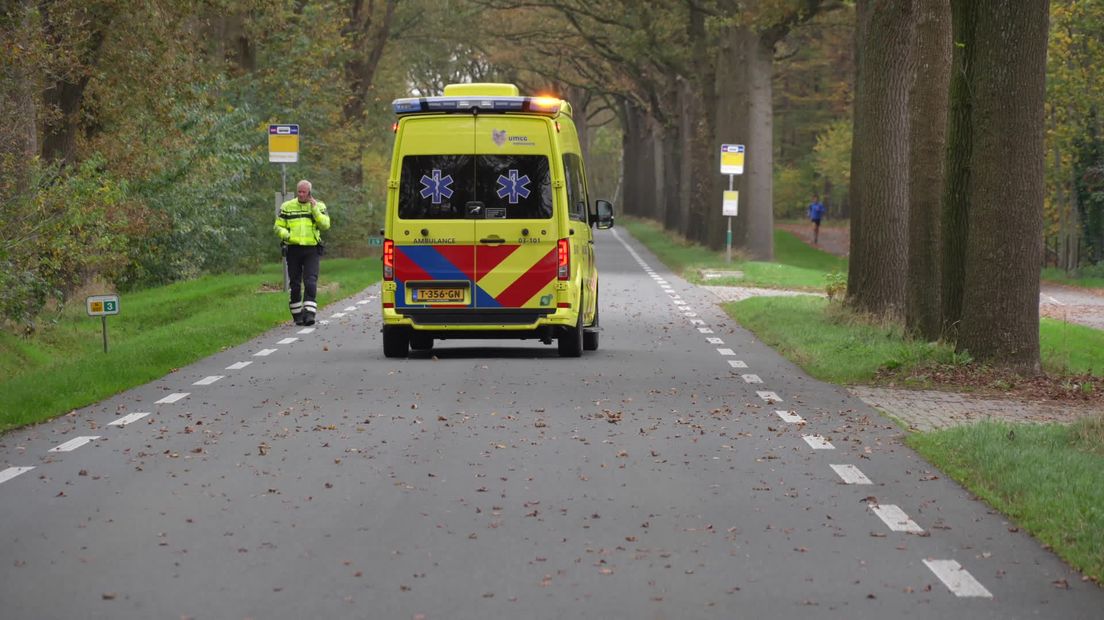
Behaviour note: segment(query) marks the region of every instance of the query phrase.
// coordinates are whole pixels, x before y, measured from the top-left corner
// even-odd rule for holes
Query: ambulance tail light
[[[394,276],[395,253],[393,240],[385,239],[383,247],[383,279],[386,281],[394,281]]]
[[[557,279],[563,281],[570,280],[570,251],[569,240],[565,238],[558,241],[558,260]]]

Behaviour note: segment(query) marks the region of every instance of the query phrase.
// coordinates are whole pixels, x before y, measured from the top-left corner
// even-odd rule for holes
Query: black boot
[[[303,320],[301,324],[305,326],[311,326],[315,324],[315,313],[308,311],[303,312]]]
[[[304,325],[304,313],[300,312],[301,313],[293,313],[292,315],[295,325]],[[312,321],[313,323],[313,316]]]

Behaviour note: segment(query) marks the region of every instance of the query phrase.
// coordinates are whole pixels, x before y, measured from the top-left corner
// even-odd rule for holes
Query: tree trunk
[[[974,41],[976,66],[971,83],[974,96],[972,119],[975,140],[970,161],[972,174],[969,185],[969,226],[971,243],[967,249],[962,325],[957,345],[977,359],[1035,374],[1040,368],[1039,333],[1039,268],[1041,259],[1044,190],[1044,112],[1049,0],[988,0],[979,7]]]
[[[772,139],[773,116],[772,103],[773,46],[756,35],[747,39],[748,53],[747,71],[749,87],[749,121],[746,145],[746,197],[740,210],[746,214],[748,225],[748,235],[742,246],[754,260],[769,261],[773,259],[773,144]]]
[[[386,0],[381,9],[370,1],[366,10],[364,0],[351,0],[348,13],[349,20],[341,33],[346,37],[350,51],[349,59],[345,63],[344,72],[349,95],[343,107],[343,116],[348,129],[359,134],[363,133],[362,124],[375,74],[387,44],[398,0]],[[364,149],[363,138],[357,141],[356,158],[343,173],[343,179],[349,187],[358,188],[363,184],[363,161]]]
[[[642,193],[639,184],[639,171],[643,166],[643,137],[646,131],[643,115],[638,108],[629,102],[625,102],[622,107],[623,128],[622,137],[622,193],[623,197],[622,212],[628,215],[639,216],[644,215],[641,205]]]
[[[907,251],[908,165],[908,95],[911,82],[915,33],[914,0],[866,0],[858,3],[858,10],[868,22],[859,41],[858,68],[855,102],[855,127],[853,151],[852,204],[861,217],[852,219],[853,240],[848,287],[848,300],[857,309],[879,315],[900,316],[904,307]]]
[[[962,316],[962,305],[967,244],[969,240],[968,217],[969,212],[968,189],[971,174],[970,161],[973,144],[973,128],[971,122],[973,99],[970,83],[975,70],[974,56],[976,48],[974,35],[978,10],[975,0],[951,0],[953,49],[944,191],[941,222],[942,262],[940,270],[941,284],[940,290],[943,338],[952,342],[956,340]]]
[[[690,223],[693,216],[692,209],[693,194],[692,190],[693,180],[692,173],[694,162],[693,141],[690,137],[694,129],[695,107],[699,100],[687,80],[679,79],[678,84],[679,117],[678,115],[679,128],[678,137],[679,151],[682,155],[679,161],[679,191],[677,228],[673,229],[689,239]]]
[[[656,162],[656,179],[663,189],[657,191],[657,201],[655,219],[663,224],[665,228],[676,229],[678,225],[680,192],[679,187],[679,173],[682,160],[677,126],[668,124],[659,126],[660,134],[657,138],[657,143],[662,145],[663,154],[662,161],[657,155]]]
[[[950,5],[949,0],[920,0],[917,25],[916,70],[910,96],[909,235],[905,318],[907,330],[929,341],[938,340],[941,334],[941,308],[939,294],[939,271],[940,251],[939,220],[944,178],[944,157],[952,45]]]

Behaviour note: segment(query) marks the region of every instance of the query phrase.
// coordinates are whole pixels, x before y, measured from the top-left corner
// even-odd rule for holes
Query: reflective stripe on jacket
[[[274,225],[274,229],[282,241],[290,245],[314,246],[321,243],[321,232],[330,229],[330,219],[326,212],[326,207],[323,202],[317,201],[313,208],[309,202],[301,203],[295,198],[282,204]]]

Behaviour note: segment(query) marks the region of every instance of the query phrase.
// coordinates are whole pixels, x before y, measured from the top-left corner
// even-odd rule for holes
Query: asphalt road
[[[0,614],[4,618],[880,618],[1100,618],[1104,593],[901,445],[899,429],[841,389],[812,380],[726,319],[707,294],[674,277],[623,231],[600,233],[602,348],[579,359],[560,359],[553,346],[518,341],[451,341],[404,361],[383,358],[374,288],[326,309],[313,333],[290,325],[72,415],[0,438]],[[69,451],[49,452],[79,437],[98,437]]]

